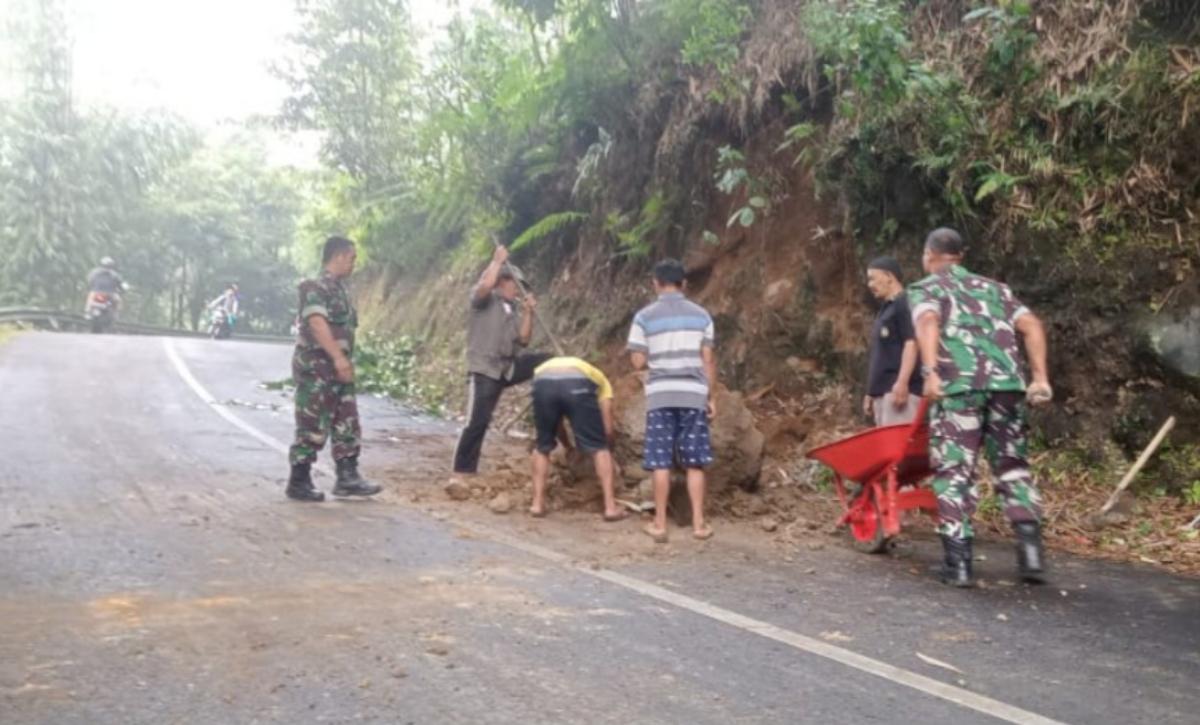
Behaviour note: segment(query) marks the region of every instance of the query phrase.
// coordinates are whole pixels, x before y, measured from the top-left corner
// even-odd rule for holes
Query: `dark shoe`
[[[315,488],[311,476],[311,464],[293,464],[286,491],[286,495],[290,498],[299,501],[318,502],[323,501],[325,497],[323,493]]]
[[[337,481],[332,493],[336,496],[371,496],[379,493],[382,489],[379,485],[373,484],[361,477],[357,469],[357,458],[346,458],[337,461]]]
[[[944,559],[941,571],[941,579],[943,583],[957,587],[965,588],[974,587],[972,541],[968,539],[958,539],[942,535]]]
[[[1027,582],[1040,583],[1044,582],[1045,567],[1044,556],[1044,550],[1039,522],[1021,522],[1013,525],[1017,540],[1017,564],[1020,577]]]

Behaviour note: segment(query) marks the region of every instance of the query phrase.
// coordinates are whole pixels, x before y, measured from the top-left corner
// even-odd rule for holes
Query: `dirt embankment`
[[[514,255],[540,295],[542,317],[568,353],[590,358],[616,380],[630,373],[623,342],[634,312],[651,299],[648,262],[659,255],[684,258],[690,295],[714,314],[722,382],[741,395],[766,443],[756,494],[734,488],[715,504],[734,515],[766,516],[785,526],[790,520],[828,519],[795,513],[831,507],[824,476],[803,457],[807,450],[867,425],[859,413],[866,337],[873,311],[863,283],[865,258],[887,252],[900,259],[909,279],[919,276],[920,236],[908,230],[881,244],[872,231],[854,229],[846,205],[817,193],[812,174],[775,151],[787,124],[775,87],[756,89],[753,104],[734,113],[707,104],[704,86],[646,88],[638,98],[655,100],[631,109],[634,128],[612,130],[619,137],[588,200],[573,198],[574,159],[535,198],[521,201],[525,226],[548,213],[590,205],[588,218],[569,233],[537,243]],[[1033,420],[1037,472],[1043,482],[1051,536],[1062,545],[1107,556],[1149,560],[1177,568],[1200,568],[1200,540],[1182,528],[1198,511],[1176,494],[1200,475],[1200,463],[1177,451],[1171,465],[1152,470],[1138,486],[1124,525],[1095,531],[1087,521],[1130,460],[1169,413],[1181,417],[1176,443],[1191,444],[1199,430],[1200,406],[1191,383],[1172,375],[1145,345],[1143,315],[1117,299],[1096,307],[1096,295],[1071,286],[1069,274],[1042,275],[1034,259],[982,262],[978,271],[1005,279],[1050,325],[1057,404]],[[420,341],[423,378],[444,391],[452,411],[463,410],[466,296],[484,262],[457,255],[416,274],[375,266],[356,284],[364,327],[384,334],[411,334]],[[745,190],[729,196],[714,188],[717,150],[728,143],[743,151],[747,172],[763,181],[770,207],[749,227],[726,224],[732,213],[749,202]],[[762,57],[774,78],[802,97],[811,84],[778,58]],[[920,207],[922,191],[908,180],[895,179],[885,205]],[[630,256],[621,236],[639,219],[651,251],[648,260]],[[496,483],[481,484],[488,492],[525,486],[525,463],[514,460]],[[1145,269],[1130,269],[1130,279],[1155,280],[1175,273],[1160,261],[1146,260]],[[1194,279],[1175,276],[1172,305],[1192,304]],[[509,394],[496,417],[505,424],[524,407],[525,396]],[[780,42],[754,44],[787,23],[767,23],[752,33],[751,47],[779,48]],[[817,123],[829,115],[829,99],[809,98]],[[996,508],[983,506],[982,518],[1007,535]],[[548,338],[538,333],[535,347],[550,350]]]
[[[809,532],[827,529],[837,517],[838,505],[820,468],[803,458],[808,449],[853,432],[866,424],[856,413],[865,334],[872,312],[860,287],[861,265],[852,245],[825,227],[828,211],[796,194],[778,206],[766,225],[723,240],[719,245],[694,247],[686,254],[693,297],[712,312],[718,327],[722,380],[740,395],[763,439],[763,458],[755,487],[722,487],[712,504],[718,516],[760,526],[782,539],[799,541]],[[1151,562],[1176,571],[1200,572],[1200,542],[1172,534],[1195,514],[1172,497],[1138,497],[1125,502],[1129,516],[1119,525],[1100,530],[1091,527],[1089,517],[1107,495],[1111,481],[1080,463],[1069,471],[1048,451],[1034,459],[1042,478],[1052,545],[1095,556]],[[581,249],[549,280],[540,280],[545,320],[568,351],[595,360],[616,380],[630,373],[622,341],[634,311],[651,298],[644,271],[614,265],[609,257]],[[381,332],[414,334],[423,341],[424,374],[446,386],[454,412],[462,406],[465,298],[478,270],[464,266],[416,285],[376,272],[361,281],[358,291],[366,324]],[[524,505],[529,483],[520,421],[503,444],[494,432],[489,446],[499,445],[499,452],[472,486],[473,497],[483,504],[504,492],[518,509]],[[559,466],[549,495],[552,509],[598,508],[598,489],[585,474],[588,466]],[[648,501],[650,497],[633,448],[618,455],[625,473],[622,498]],[[506,396],[496,418],[499,426],[513,420],[528,399],[522,390]],[[980,515],[992,536],[1009,536],[998,508],[984,504]],[[1123,459],[1110,448],[1110,470],[1118,469]],[[910,531],[928,530],[927,523],[911,520]],[[549,341],[540,334],[534,346],[549,350]],[[636,396],[640,391],[621,389],[622,396]]]

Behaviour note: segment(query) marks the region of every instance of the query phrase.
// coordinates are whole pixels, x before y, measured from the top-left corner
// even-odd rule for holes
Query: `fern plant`
[[[609,154],[613,145],[613,139],[610,133],[603,127],[598,127],[598,139],[589,146],[586,152],[577,164],[577,175],[572,188],[572,196],[578,195],[581,187],[594,177],[600,165]]]
[[[525,230],[510,245],[510,251],[518,251],[528,245],[534,243],[574,225],[582,222],[590,216],[586,212],[570,211],[549,214]]]
[[[813,144],[806,143],[819,132],[816,124],[806,121],[791,126],[785,130],[784,135],[785,140],[775,149],[777,154],[799,145],[800,149],[794,158],[792,165],[810,165],[814,158],[815,149]]]
[[[610,219],[608,225],[610,232],[615,233],[619,241],[622,253],[632,258],[646,258],[653,250],[652,238],[661,231],[667,219],[664,213],[667,202],[666,196],[661,190],[653,192],[641,209],[636,225],[627,230],[620,229],[628,224],[628,219],[622,215],[615,220]]]

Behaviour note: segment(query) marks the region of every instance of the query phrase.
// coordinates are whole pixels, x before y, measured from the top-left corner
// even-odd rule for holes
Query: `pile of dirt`
[[[752,408],[765,429],[787,431],[772,438],[765,436],[757,486],[751,490],[715,478],[707,510],[718,526],[743,525],[764,531],[782,546],[813,546],[814,536],[833,545],[849,545],[848,535],[834,527],[842,511],[824,467],[803,457],[807,449],[858,431],[854,423],[808,427],[808,422],[840,419],[836,412],[844,403],[840,396],[829,394],[822,401],[802,405],[792,400],[773,398],[757,401]],[[1197,513],[1172,496],[1128,496],[1121,503],[1118,519],[1100,528],[1091,518],[1111,491],[1112,482],[1098,478],[1062,476],[1043,456],[1034,459],[1035,474],[1042,488],[1048,546],[1090,557],[1145,564],[1183,574],[1200,574],[1200,534],[1187,526]],[[524,511],[531,494],[528,431],[518,426],[511,436],[490,436],[486,449],[484,472],[471,478],[445,478],[442,467],[454,441],[447,439],[427,442],[438,451],[429,467],[389,472],[388,479],[411,491],[427,491],[430,478],[443,481],[436,498],[483,506],[498,514]],[[584,511],[597,514],[602,510],[600,489],[589,458],[558,449],[547,495],[550,511]],[[984,539],[1007,541],[1013,536],[999,506],[992,505],[991,480],[985,465],[980,472],[981,503],[975,526]],[[618,474],[618,496],[630,502],[651,503],[653,495],[640,466],[640,457],[628,449],[618,455],[624,470]],[[933,523],[923,516],[911,514],[905,518],[903,538],[933,536]],[[686,526],[688,509],[681,487],[669,511],[678,526]],[[789,443],[801,437],[805,443]]]
[[[718,498],[729,489],[756,490],[764,455],[764,437],[742,395],[719,385],[715,397],[717,415],[711,426],[712,444],[716,462],[708,472],[708,492]],[[636,373],[620,377],[614,384],[615,403],[614,408],[615,443],[614,458],[619,469],[618,484],[620,496],[650,500],[650,481],[641,464],[645,435],[646,410],[644,388],[644,374]],[[575,451],[560,449],[552,455],[554,480],[573,492],[577,491],[588,503],[599,500],[599,487],[590,458]],[[687,523],[686,491],[682,469],[673,475],[673,509],[679,522]]]
[[[708,472],[709,490],[715,493],[734,487],[750,490],[756,488],[762,464],[764,437],[756,426],[754,416],[747,407],[741,394],[731,391],[723,385],[718,385],[715,391],[716,418],[711,423],[712,447],[716,461]],[[625,464],[626,480],[641,479],[640,466],[634,465],[641,460],[645,437],[646,404],[643,389],[643,374],[633,374],[619,379],[613,387],[617,395],[614,408],[617,459]]]

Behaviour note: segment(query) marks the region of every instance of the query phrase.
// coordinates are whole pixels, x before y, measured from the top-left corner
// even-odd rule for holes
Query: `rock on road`
[[[454,430],[377,399],[363,401],[369,444],[363,466],[390,488],[378,501],[295,504],[281,495],[287,465],[274,442],[290,437],[291,401],[258,385],[288,376],[288,347],[238,342],[28,333],[0,345],[0,723],[143,723],[360,722],[473,723],[988,722],[1193,723],[1200,707],[1200,585],[1194,580],[1136,568],[1058,557],[1050,587],[999,586],[968,592],[945,589],[913,570],[933,561],[927,542],[914,544],[908,558],[860,556],[828,538],[783,558],[732,535],[702,545],[679,536],[667,548],[640,541],[634,520],[607,529],[590,516],[566,514],[536,526],[521,516],[498,517],[461,503],[434,510],[396,492],[392,472],[440,491],[440,458]],[[999,544],[986,550],[985,572],[1002,579],[1011,553]],[[644,554],[619,556],[579,544],[630,540]]]

